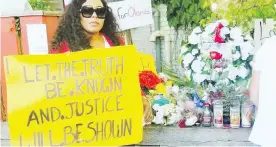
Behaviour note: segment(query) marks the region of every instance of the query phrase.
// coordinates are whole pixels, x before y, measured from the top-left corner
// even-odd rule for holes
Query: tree
[[[209,0],[153,0],[153,5],[163,4],[167,5],[167,16],[168,22],[170,27],[174,27],[177,31],[180,28],[184,28],[185,30],[190,29],[192,30],[195,27],[204,24],[200,22],[206,19],[210,19],[212,14],[211,7],[210,9],[210,4],[211,4]]]
[[[217,15],[218,19],[224,18],[229,21],[230,25],[230,26],[234,27],[235,26],[241,26],[245,32],[250,31],[253,29],[253,25],[254,19],[263,19],[264,21],[268,18],[271,18],[276,19],[276,7],[275,9],[276,0],[228,0],[226,9],[220,9],[217,11]]]

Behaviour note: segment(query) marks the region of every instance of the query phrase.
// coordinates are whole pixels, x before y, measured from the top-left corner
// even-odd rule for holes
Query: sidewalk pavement
[[[177,127],[169,127],[153,126],[149,126],[144,129],[144,137],[143,141],[139,146],[248,146],[246,147],[256,146],[248,141],[248,137],[250,133],[251,129],[239,128],[241,129],[228,129],[206,128],[186,128],[182,129]],[[9,133],[8,124],[1,122],[1,146],[9,146]]]

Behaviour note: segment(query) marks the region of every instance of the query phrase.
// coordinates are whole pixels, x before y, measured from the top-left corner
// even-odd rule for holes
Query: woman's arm
[[[253,70],[253,72],[250,83],[250,98],[253,103],[257,106],[258,106],[259,100],[259,92],[260,76],[260,71],[257,71]]]

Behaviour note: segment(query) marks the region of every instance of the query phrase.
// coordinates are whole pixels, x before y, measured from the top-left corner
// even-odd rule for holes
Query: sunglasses
[[[80,13],[81,13],[83,17],[87,18],[91,18],[91,16],[93,15],[94,11],[99,19],[104,19],[106,16],[106,12],[107,12],[105,7],[98,8],[94,9],[93,7],[84,6],[80,9]]]

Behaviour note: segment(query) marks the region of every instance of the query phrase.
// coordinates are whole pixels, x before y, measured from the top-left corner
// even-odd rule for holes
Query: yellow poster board
[[[157,74],[156,67],[155,63],[154,58],[152,55],[143,53],[139,53],[140,61],[139,65],[139,69],[138,71],[140,72],[146,70],[152,71],[153,73]]]
[[[11,144],[13,146],[52,146],[56,145],[67,146],[115,146],[132,144],[136,144],[142,141],[143,126],[142,128],[143,108],[140,90],[138,72],[139,56],[134,46],[125,46],[123,47],[116,47],[110,50],[102,49],[97,49],[89,50],[67,54],[43,55],[33,55],[11,56],[5,57],[5,71],[7,83],[8,103],[8,110]]]

